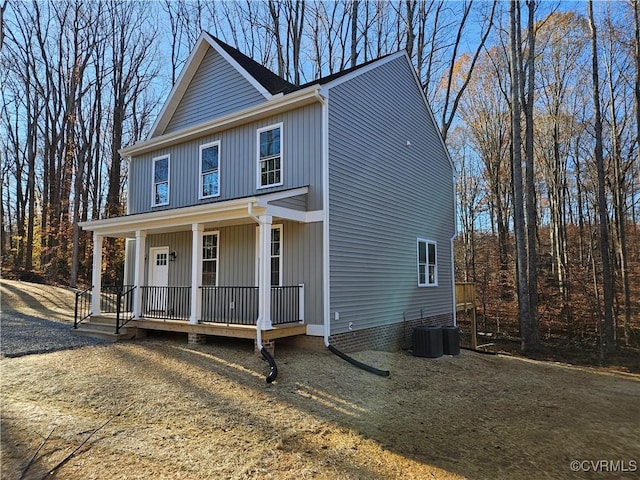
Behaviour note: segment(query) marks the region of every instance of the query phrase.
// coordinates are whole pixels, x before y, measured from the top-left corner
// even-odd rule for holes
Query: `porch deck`
[[[185,321],[177,320],[168,320],[148,319],[144,319],[131,320],[128,325],[137,329],[187,333],[216,336],[220,336],[247,339],[256,339],[256,329],[255,325],[246,325],[219,323],[204,323],[192,324]],[[265,342],[281,338],[306,334],[306,325],[297,323],[291,324],[274,325],[272,330],[262,330],[262,338]]]

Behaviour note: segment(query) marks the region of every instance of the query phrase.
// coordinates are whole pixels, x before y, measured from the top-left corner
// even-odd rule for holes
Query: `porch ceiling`
[[[271,215],[275,218],[286,219],[300,222],[315,221],[321,221],[322,212],[304,212],[272,205],[268,202],[308,194],[308,186],[283,191],[275,192],[262,195],[179,208],[162,210],[85,222],[80,222],[79,226],[83,229],[105,237],[134,238],[138,230],[153,234],[166,232],[187,231],[191,230],[193,224],[202,224],[206,228],[212,228],[230,225],[253,223],[258,215]]]

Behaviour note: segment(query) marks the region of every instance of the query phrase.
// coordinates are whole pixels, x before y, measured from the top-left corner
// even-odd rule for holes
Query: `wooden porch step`
[[[71,330],[73,334],[81,336],[87,336],[104,339],[112,341],[116,341],[129,340],[135,337],[137,332],[137,328],[128,326],[121,327],[119,335],[115,333],[115,325],[113,324],[96,322],[89,322],[78,325],[78,328]]]

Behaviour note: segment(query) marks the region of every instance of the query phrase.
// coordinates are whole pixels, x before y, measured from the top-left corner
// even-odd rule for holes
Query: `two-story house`
[[[127,238],[125,282],[130,298],[123,310],[131,310],[130,328],[187,331],[190,341],[200,342],[206,334],[256,338],[259,343],[294,335],[303,342],[331,344],[347,350],[396,348],[405,343],[414,324],[455,325],[452,243],[455,231],[454,169],[408,55],[401,51],[301,86],[291,84],[219,39],[203,32],[147,138],[120,151],[129,162],[127,215],[81,223],[82,228],[94,233],[92,322],[100,317],[102,246],[104,237]]]

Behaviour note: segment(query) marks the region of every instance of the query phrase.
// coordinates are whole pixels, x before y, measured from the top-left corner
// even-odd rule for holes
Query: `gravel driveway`
[[[8,357],[15,357],[32,354],[50,352],[87,346],[108,343],[108,340],[72,335],[70,323],[44,319],[4,310],[0,316],[0,355]]]

